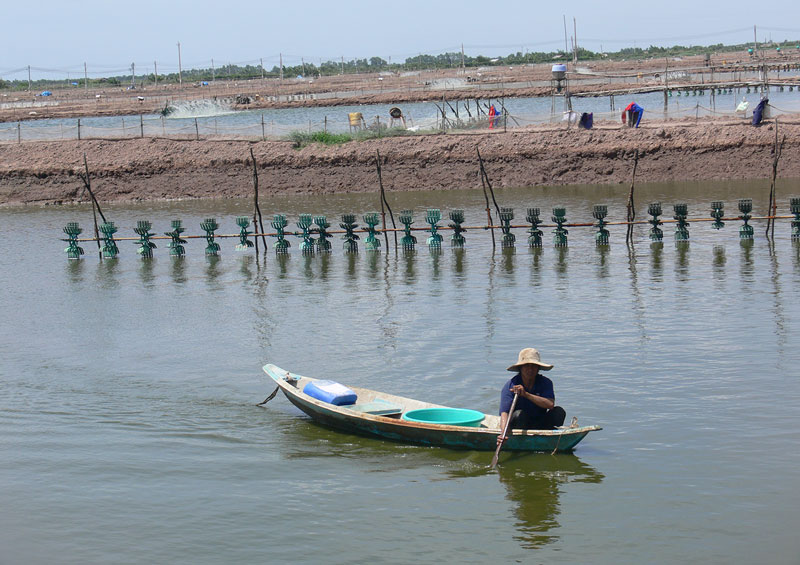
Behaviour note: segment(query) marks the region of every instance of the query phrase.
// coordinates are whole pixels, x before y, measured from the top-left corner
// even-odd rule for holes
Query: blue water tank
[[[343,385],[334,381],[326,380],[318,380],[307,383],[303,390],[304,393],[318,400],[338,406],[354,404],[357,399],[357,395],[354,391]]]
[[[552,67],[552,74],[554,79],[558,80],[562,80],[566,77],[567,67],[565,64],[554,64]]]

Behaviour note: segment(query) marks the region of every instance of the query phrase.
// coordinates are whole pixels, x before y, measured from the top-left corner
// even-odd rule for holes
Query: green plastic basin
[[[413,410],[407,412],[402,415],[402,419],[411,422],[435,424],[472,427],[478,427],[485,417],[484,414],[478,411],[468,409],[450,408],[440,407],[442,408],[429,408]]]

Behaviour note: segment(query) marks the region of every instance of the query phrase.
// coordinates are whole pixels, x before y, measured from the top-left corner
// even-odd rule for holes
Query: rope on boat
[[[255,405],[258,406],[262,406],[264,405],[274,398],[277,394],[280,388],[281,387],[276,387],[276,389],[263,401]]]
[[[560,440],[563,435],[563,434],[564,433],[560,434],[557,440],[557,443],[554,449],[551,453],[551,455],[555,455],[558,449],[560,442]],[[578,420],[577,417],[573,416],[571,423],[568,428],[573,428],[577,427]]]

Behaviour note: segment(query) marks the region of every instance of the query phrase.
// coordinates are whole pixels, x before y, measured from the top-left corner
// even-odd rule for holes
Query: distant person
[[[625,124],[627,120],[628,127],[632,127],[638,128],[642,118],[644,109],[633,101],[625,109],[622,114],[622,123]]]
[[[758,105],[754,110],[752,120],[752,125],[757,127],[760,126],[763,120],[766,117],[767,107],[770,99],[762,97],[762,98]]]
[[[565,409],[555,405],[555,397],[552,380],[538,373],[552,369],[553,365],[542,362],[538,351],[533,348],[525,348],[519,353],[517,362],[506,370],[518,372],[502,388],[499,412],[500,418],[500,429],[505,430],[506,422],[510,419],[509,429],[539,429],[550,430],[563,425],[566,415]],[[515,393],[519,395],[513,414],[509,414]],[[509,438],[498,436],[498,445],[504,442]]]

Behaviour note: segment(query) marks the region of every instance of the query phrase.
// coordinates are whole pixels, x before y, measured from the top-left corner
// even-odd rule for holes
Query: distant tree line
[[[321,62],[319,66],[309,62],[298,65],[283,66],[283,78],[301,77],[311,79],[323,76],[376,72],[396,72],[456,68],[462,66],[462,55],[459,51],[434,55],[422,54],[407,58],[403,63],[391,63],[381,57]],[[615,52],[602,53],[580,48],[577,53],[579,61],[646,59],[742,51],[747,50],[752,44],[725,45],[716,44],[707,46],[635,47],[623,48]],[[228,64],[219,67],[183,70],[180,77],[178,73],[158,74],[158,83],[178,84],[179,78],[185,83],[199,83],[217,80],[232,81],[280,77],[281,69],[277,66],[267,69],[257,65],[247,65],[243,66]],[[548,52],[518,52],[499,57],[475,56],[463,55],[463,65],[468,68],[533,64],[572,60],[572,54],[559,50]],[[78,88],[85,88],[84,78],[63,80],[39,79],[31,82],[31,89],[36,91],[68,85]],[[130,86],[133,82],[131,74],[109,77],[89,79],[89,86],[93,88]],[[27,80],[0,80],[0,89],[27,90],[29,85]],[[800,41],[785,41],[781,43],[759,44],[759,49],[770,49],[790,47],[800,47]],[[157,77],[152,73],[135,76],[135,85],[153,85]]]

